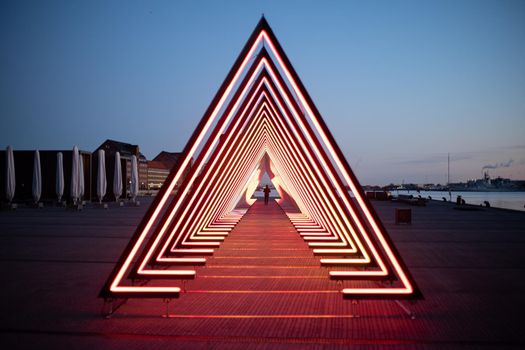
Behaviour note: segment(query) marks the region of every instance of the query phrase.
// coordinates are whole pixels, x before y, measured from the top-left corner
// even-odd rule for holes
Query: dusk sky
[[[181,151],[259,19],[264,14],[362,184],[447,182],[447,153],[451,153],[451,181],[461,181],[480,177],[485,165],[491,175],[525,180],[525,1],[343,1],[339,2],[273,1],[123,1],[69,1],[2,1],[0,5],[0,147],[11,145],[16,149],[70,149],[76,144],[82,149],[92,151],[108,138],[140,145],[142,151],[149,160],[161,151]]]

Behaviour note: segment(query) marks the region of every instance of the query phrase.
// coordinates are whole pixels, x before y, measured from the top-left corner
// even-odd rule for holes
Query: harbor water
[[[484,205],[485,201],[489,202],[491,207],[494,207],[525,211],[525,192],[492,192],[450,191],[450,195],[448,191],[433,191],[397,190],[390,192],[394,195],[402,194],[405,195],[412,195],[416,197],[420,195],[424,198],[432,197],[433,200],[440,200],[444,197],[447,201],[451,200],[456,201],[457,196],[461,196],[467,204]]]

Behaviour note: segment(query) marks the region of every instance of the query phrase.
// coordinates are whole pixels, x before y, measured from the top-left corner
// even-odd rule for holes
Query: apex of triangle
[[[262,29],[268,28],[270,27],[268,22],[263,12],[259,21],[258,26]]]

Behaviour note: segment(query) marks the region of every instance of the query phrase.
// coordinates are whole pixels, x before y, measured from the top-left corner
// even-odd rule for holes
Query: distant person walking
[[[264,199],[265,205],[268,205],[269,197],[269,195],[271,191],[268,185],[266,185],[263,191],[264,193]]]

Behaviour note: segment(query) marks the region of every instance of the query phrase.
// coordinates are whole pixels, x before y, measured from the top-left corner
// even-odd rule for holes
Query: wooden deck
[[[351,345],[357,348],[380,348],[388,346],[398,348],[524,348],[525,274],[525,213],[493,209],[468,212],[453,210],[449,203],[431,202],[427,207],[413,208],[413,225],[394,226],[394,207],[403,205],[384,202],[374,203],[396,245],[427,299],[409,306],[417,318],[412,321],[394,301],[361,301],[357,305],[342,299],[341,284],[329,280],[327,269],[320,267],[319,260],[295,230],[280,207],[273,203],[267,206],[257,201],[203,268],[197,266],[197,279],[187,282],[187,292],[169,304],[169,318],[165,318],[166,306],[161,300],[131,300],[110,319],[100,317],[102,302],[96,295],[144,212],[149,199],[142,199],[143,207],[112,207],[108,210],[89,208],[81,212],[67,212],[60,208],[22,209],[15,212],[0,212],[0,266],[4,272],[0,302],[0,336],[8,348],[102,348],[257,349],[344,349]]]

